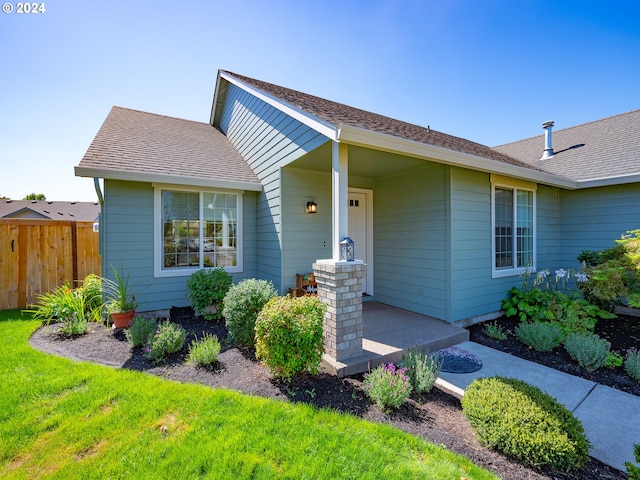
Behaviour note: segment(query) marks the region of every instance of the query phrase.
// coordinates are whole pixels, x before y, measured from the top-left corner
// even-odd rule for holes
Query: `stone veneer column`
[[[362,282],[366,269],[365,264],[361,261],[350,261],[318,260],[313,266],[315,276],[318,288],[318,295],[320,300],[327,305],[323,326],[325,354],[337,362],[362,354],[363,327],[362,322]]]

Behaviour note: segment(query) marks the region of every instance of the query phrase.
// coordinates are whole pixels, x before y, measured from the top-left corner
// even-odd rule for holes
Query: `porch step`
[[[323,358],[323,370],[341,377],[363,373],[382,363],[392,362],[397,363],[401,361],[404,352],[409,348],[417,347],[425,351],[432,352],[465,341],[469,339],[469,332],[462,328],[437,319],[373,301],[363,303],[363,354],[337,362],[326,354]]]

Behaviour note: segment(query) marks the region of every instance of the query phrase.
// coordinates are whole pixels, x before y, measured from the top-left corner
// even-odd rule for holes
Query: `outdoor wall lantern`
[[[354,261],[355,252],[354,241],[349,237],[347,237],[340,242],[340,261]]]
[[[306,202],[306,213],[317,213],[317,204],[312,200],[310,200]]]

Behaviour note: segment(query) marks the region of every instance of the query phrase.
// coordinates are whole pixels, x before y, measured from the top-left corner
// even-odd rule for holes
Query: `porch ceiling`
[[[426,161],[418,159],[382,151],[349,145],[349,175],[368,177],[381,177],[415,168],[423,164]],[[319,171],[329,172],[331,169],[331,142],[327,142],[320,147],[308,153],[291,164],[293,167]]]

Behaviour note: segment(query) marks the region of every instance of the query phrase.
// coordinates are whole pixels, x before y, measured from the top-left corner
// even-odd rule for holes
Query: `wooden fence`
[[[99,235],[93,231],[93,222],[25,219],[0,219],[0,309],[26,308],[37,301],[37,295],[51,291],[67,281],[75,286],[89,274],[100,274]]]

